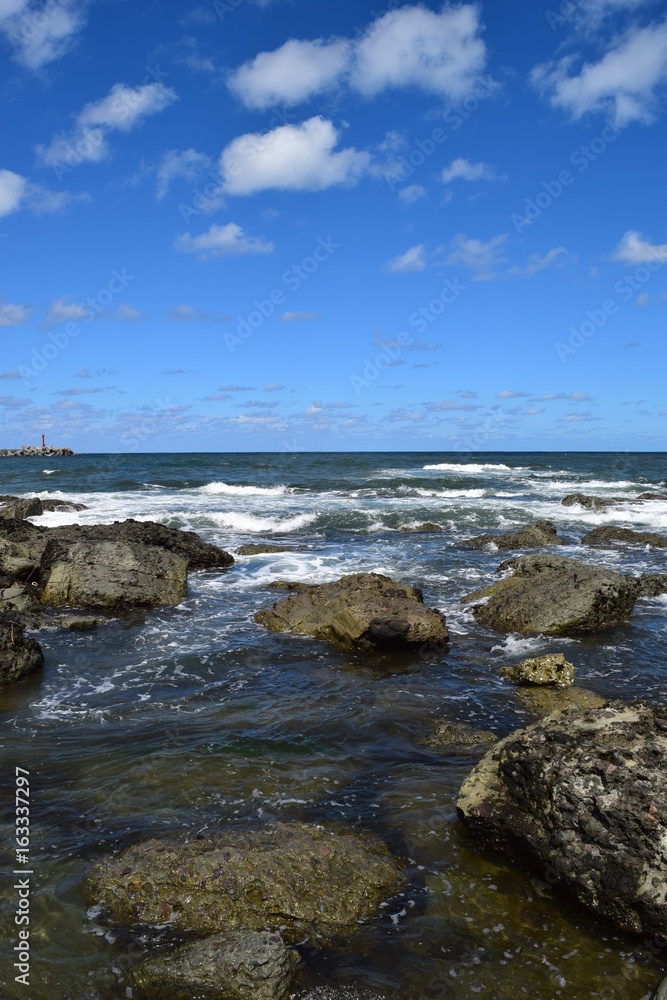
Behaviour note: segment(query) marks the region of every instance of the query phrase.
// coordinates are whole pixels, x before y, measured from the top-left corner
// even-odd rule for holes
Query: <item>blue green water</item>
[[[667,532],[667,503],[652,501],[593,512],[559,503],[568,492],[633,498],[644,491],[667,492],[667,454],[285,454],[87,455],[71,459],[0,460],[0,492],[62,497],[89,505],[79,514],[49,513],[35,523],[98,522],[136,516],[190,529],[231,551],[246,542],[269,539],[292,547],[289,553],[239,558],[231,571],[191,573],[188,597],[180,607],[127,617],[89,634],[43,628],[37,635],[46,657],[44,673],[1,693],[4,843],[12,836],[11,774],[16,764],[31,769],[34,879],[31,992],[15,983],[3,950],[2,996],[109,1000],[126,996],[122,970],[148,947],[144,939],[104,932],[87,912],[80,887],[87,869],[101,854],[152,835],[294,818],[342,822],[379,832],[404,861],[411,880],[405,897],[391,904],[355,949],[307,954],[301,999],[525,997],[535,1000],[643,997],[667,973],[667,956],[591,917],[540,879],[470,843],[456,820],[454,802],[461,782],[479,757],[479,751],[435,752],[423,744],[437,719],[461,720],[503,736],[532,719],[516,691],[497,671],[530,653],[560,650],[576,665],[579,683],[606,696],[664,703],[667,677],[667,599],[641,600],[629,624],[582,640],[507,637],[479,627],[459,603],[460,596],[493,581],[499,555],[460,549],[460,539],[491,529],[511,529],[539,517],[555,520],[568,545],[559,552],[630,573],[667,572],[666,550],[602,551],[579,546],[581,535],[600,523]],[[253,613],[276,598],[266,584],[276,579],[324,582],[355,571],[379,571],[423,588],[426,603],[444,610],[453,641],[450,651],[427,658],[395,657],[372,663],[301,637],[269,634],[253,622]],[[8,888],[1,914],[3,947],[13,938],[13,898]],[[396,529],[428,520],[442,525],[444,532],[423,536]]]

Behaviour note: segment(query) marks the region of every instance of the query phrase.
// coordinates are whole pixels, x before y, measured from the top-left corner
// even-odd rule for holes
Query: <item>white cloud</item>
[[[488,280],[495,276],[494,269],[498,266],[507,262],[507,258],[499,255],[507,239],[507,234],[500,234],[486,243],[477,239],[467,238],[462,234],[458,234],[452,241],[453,250],[445,260],[446,265],[462,264],[476,272],[475,280]]]
[[[229,321],[231,317],[206,310],[202,310],[188,304],[179,304],[168,311],[165,318],[169,321],[184,322],[222,322]]]
[[[334,86],[348,67],[351,44],[344,39],[303,41],[292,39],[273,52],[262,52],[231,74],[228,83],[229,88],[242,100],[246,107],[260,109],[281,105],[292,106]]]
[[[0,216],[5,216],[19,209],[25,194],[28,182],[24,177],[9,170],[3,169],[0,172]]]
[[[525,275],[529,277],[551,266],[560,261],[564,254],[567,258],[568,252],[565,247],[557,247],[549,251],[543,256],[538,253],[532,254],[528,259],[527,264],[523,267],[516,265],[509,269],[509,273],[515,275]]]
[[[178,177],[182,177],[189,181],[194,182],[205,170],[210,169],[212,164],[209,156],[191,148],[183,151],[172,150],[165,153],[157,171],[157,184],[156,197],[160,201],[167,193],[172,181]]]
[[[623,127],[633,121],[652,121],[657,100],[656,93],[658,86],[667,80],[667,21],[640,29],[633,27],[612,45],[597,63],[584,63],[578,72],[572,72],[576,59],[570,55],[554,63],[536,66],[531,75],[532,82],[548,96],[553,106],[562,108],[570,113],[575,120],[592,111],[610,112],[617,126]]]
[[[460,100],[472,91],[486,63],[486,48],[480,37],[480,13],[477,5],[465,4],[456,7],[445,4],[439,14],[420,4],[390,11],[372,22],[358,40],[342,39],[289,40],[273,52],[262,52],[229,75],[228,87],[250,108],[262,109],[277,105],[294,105],[345,82],[369,98],[389,88],[413,87],[454,100]]]
[[[136,322],[143,319],[144,315],[141,311],[130,305],[124,304],[118,307],[112,315],[116,319],[131,322]]]
[[[449,184],[452,180],[459,179],[471,182],[485,180],[492,180],[496,179],[493,169],[487,164],[482,162],[478,163],[472,163],[464,158],[457,158],[451,163],[449,167],[444,168],[441,175],[441,179],[445,184]]]
[[[577,23],[585,28],[597,27],[605,18],[626,10],[635,10],[655,0],[579,0],[574,15]]]
[[[659,245],[652,244],[637,231],[627,231],[619,243],[613,255],[613,259],[631,265],[639,265],[654,261],[667,264],[667,244]]]
[[[645,293],[640,294],[636,300],[635,305],[640,308],[644,308],[649,304],[650,298],[648,292],[643,292]]]
[[[279,317],[279,321],[284,322],[298,322],[302,321],[321,322],[323,317],[313,312],[309,312],[285,312]]]
[[[174,245],[177,250],[187,253],[198,253],[204,256],[212,256],[271,253],[274,249],[274,243],[257,238],[247,236],[244,230],[235,223],[229,223],[225,225],[212,225],[208,231],[198,236],[193,236],[188,232],[177,237]]]
[[[60,2],[44,3],[39,0],[33,3],[28,0],[3,0],[0,4],[0,30],[12,45],[16,61],[34,71],[62,56],[72,44],[84,23],[85,2]]]
[[[72,202],[89,201],[90,195],[83,193],[75,195],[65,191],[53,192],[39,185],[34,184],[24,177],[9,170],[0,170],[0,217],[9,214],[22,208],[27,208],[39,215],[59,211]]]
[[[90,310],[83,305],[75,302],[67,296],[63,296],[52,303],[47,314],[47,320],[48,324],[56,324],[65,321],[69,321],[83,319],[90,315]]]
[[[27,321],[32,310],[27,306],[4,302],[0,301],[0,327],[4,328],[18,326]]]
[[[404,254],[396,256],[387,263],[386,268],[392,273],[409,273],[423,270],[426,266],[425,257],[425,248],[423,244],[410,247]]]
[[[503,390],[496,393],[496,398],[501,399],[510,399],[526,397],[530,394],[525,392],[513,390]]]
[[[232,141],[222,152],[220,162],[225,190],[230,194],[246,195],[270,188],[317,191],[341,184],[353,184],[367,171],[370,163],[370,154],[350,148],[334,151],[340,136],[332,122],[317,116],[297,125],[286,125],[264,134],[254,133],[243,135]]]
[[[161,83],[151,83],[132,88],[118,82],[111,89],[108,95],[99,101],[86,104],[75,118],[75,126],[70,132],[57,135],[48,146],[38,145],[36,150],[43,164],[53,167],[64,164],[77,165],[82,162],[99,162],[108,155],[107,134],[113,131],[128,132],[148,116],[160,112],[177,99],[176,92]]]
[[[426,195],[426,190],[422,185],[414,184],[399,190],[398,194],[402,201],[407,205],[411,205]]]

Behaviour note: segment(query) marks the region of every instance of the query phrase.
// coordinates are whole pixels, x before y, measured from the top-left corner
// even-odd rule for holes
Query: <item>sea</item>
[[[667,549],[647,548],[592,549],[579,544],[584,533],[604,523],[667,534],[667,501],[632,502],[641,492],[667,493],[667,453],[286,453],[274,454],[86,454],[71,458],[1,459],[0,492],[84,503],[85,511],[49,513],[32,520],[44,525],[109,523],[131,517],[189,530],[233,553],[243,543],[267,541],[290,548],[285,552],[242,557],[228,570],[190,573],[187,597],[179,607],[130,614],[86,633],[48,627],[34,632],[45,653],[44,672],[1,692],[3,887],[0,924],[3,952],[0,994],[10,1000],[120,1000],[130,997],[127,974],[150,950],[169,943],[169,928],[119,932],[100,923],[99,910],[81,891],[88,870],[102,856],[146,839],[297,820],[369,830],[382,837],[404,864],[409,883],[347,947],[303,949],[303,973],[295,995],[303,1000],[379,1000],[383,998],[643,1000],[667,974],[665,939],[628,937],[580,907],[547,876],[505,859],[471,840],[457,818],[455,800],[462,782],[484,752],[484,747],[436,749],[428,741],[439,721],[461,722],[503,737],[535,719],[520,692],[498,672],[527,656],[560,651],[576,666],[578,684],[606,697],[662,705],[667,701],[667,596],[639,601],[628,624],[578,639],[508,636],[479,626],[459,598],[494,581],[503,552],[466,550],[459,542],[482,532],[519,528],[538,518],[553,519],[567,544],[558,553],[630,574],[667,572]],[[423,589],[425,604],[444,611],[452,641],[447,652],[363,657],[290,633],[272,634],[254,622],[254,614],[277,599],[271,581],[327,582],[354,572],[379,572]],[[31,838],[30,987],[15,982],[11,954],[17,938],[14,880],[14,768],[29,770]],[[599,512],[560,504],[572,492],[631,501]],[[429,520],[443,531],[427,534],[400,530]]]

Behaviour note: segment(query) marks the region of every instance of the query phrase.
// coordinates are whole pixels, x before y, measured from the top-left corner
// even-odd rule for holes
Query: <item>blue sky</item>
[[[404,450],[587,449],[664,450],[666,433],[667,217],[665,213],[667,6],[657,0],[579,0],[461,4],[296,0],[219,0],[199,5],[169,0],[133,4],[125,0],[0,0],[5,136],[0,163],[1,352],[2,447],[46,440],[88,451],[371,449]]]

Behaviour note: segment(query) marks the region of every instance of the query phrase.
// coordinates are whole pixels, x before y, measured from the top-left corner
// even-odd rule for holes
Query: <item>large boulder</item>
[[[603,511],[609,506],[621,503],[629,502],[632,498],[605,498],[590,496],[580,493],[575,493],[565,496],[561,502],[562,506],[580,506],[586,509],[597,511]]]
[[[304,587],[255,615],[255,620],[276,633],[289,630],[332,642],[346,649],[406,648],[424,643],[445,644],[449,638],[444,616],[440,612],[424,606],[422,593],[418,589],[398,583],[383,575],[359,573],[345,576],[334,583]]]
[[[592,632],[626,621],[640,592],[640,585],[637,579],[556,555],[528,555],[502,563],[498,570],[511,569],[513,574],[488,587],[463,597],[463,603],[473,603],[473,615],[479,623],[502,631],[525,634],[538,633],[553,635]]]
[[[539,657],[527,658],[517,664],[502,668],[499,673],[521,686],[545,686],[568,687],[574,684],[576,677],[575,667],[565,660],[564,653],[551,653]]]
[[[631,545],[667,548],[667,537],[651,532],[638,532],[625,528],[609,526],[600,526],[585,535],[582,539],[582,544],[598,547],[613,547],[618,543]]]
[[[4,495],[0,497],[0,517],[12,519],[24,519],[29,517],[41,515],[43,511],[42,501],[38,498],[24,498]]]
[[[297,951],[286,947],[279,934],[241,930],[229,932],[186,944],[173,951],[154,956],[132,971],[132,985],[136,992],[131,995],[147,1000],[191,1000],[195,997],[199,1000],[286,1000],[291,994],[290,985],[300,961]]]
[[[68,544],[64,541],[52,538],[46,545],[40,564],[40,584],[42,602],[56,607],[69,606],[108,612],[115,612],[137,607],[173,606],[181,603],[187,593],[187,564],[183,558],[158,547],[123,541],[79,541]]]
[[[566,544],[557,534],[557,528],[553,522],[546,520],[537,520],[525,528],[498,534],[487,533],[462,542],[463,547],[474,549],[481,549],[487,546],[492,546],[501,551],[534,548]]]
[[[21,625],[4,616],[0,618],[0,687],[14,683],[36,672],[42,668],[44,660],[41,648],[37,641],[29,637],[25,637]]]
[[[175,930],[205,936],[235,929],[280,931],[287,942],[328,940],[351,934],[360,923],[376,915],[381,904],[401,886],[400,868],[383,843],[369,834],[330,831],[316,825],[290,823],[259,830],[231,830],[199,840],[179,841],[151,840],[98,863],[84,887],[90,903],[102,905],[105,921],[118,926],[170,924]]]
[[[37,569],[48,538],[48,529],[36,526],[30,522],[21,519],[7,518],[0,517],[0,572],[14,578],[24,580],[34,574]]]
[[[667,574],[643,574],[639,577],[640,589],[641,587],[640,596],[650,598],[654,598],[667,593]]]
[[[496,849],[523,862],[531,861],[560,881],[587,907],[609,919],[625,932],[665,935],[667,924],[667,713],[615,703],[581,712],[576,709],[555,713],[503,740],[483,758],[463,784],[456,807],[471,833]]]

